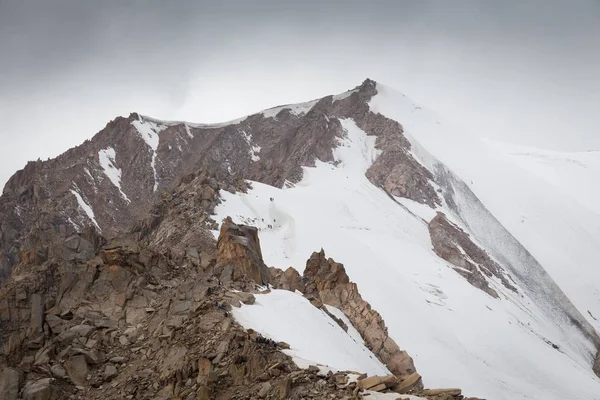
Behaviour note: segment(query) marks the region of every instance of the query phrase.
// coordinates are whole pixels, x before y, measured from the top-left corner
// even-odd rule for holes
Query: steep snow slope
[[[321,365],[337,371],[347,370],[364,372],[370,375],[386,375],[390,373],[387,369],[365,346],[359,335],[359,340],[347,333],[326,314],[312,305],[309,301],[299,294],[283,290],[273,290],[270,294],[255,295],[256,299],[255,304],[248,306],[243,306],[239,309],[234,308],[232,312],[235,319],[246,328],[251,328],[274,340],[287,342],[291,347],[286,353],[293,357],[297,364],[306,367],[311,364]]]
[[[111,147],[107,148],[99,151],[98,155],[100,166],[106,175],[109,179],[118,189],[122,197],[129,203],[131,202],[123,191],[122,189],[121,180],[122,173],[120,169],[116,167],[116,151]],[[89,171],[86,170],[88,175],[89,175]]]
[[[362,295],[384,317],[391,336],[414,357],[417,368],[424,377],[426,386],[437,387],[461,386],[465,393],[495,399],[574,399],[589,400],[600,394],[600,383],[591,370],[588,356],[594,346],[581,334],[557,323],[534,302],[523,287],[517,296],[496,282],[491,283],[503,298],[494,299],[469,284],[433,253],[426,222],[433,213],[405,199],[402,207],[367,180],[364,173],[377,155],[373,138],[367,136],[350,120],[343,120],[347,135],[335,152],[337,165],[317,161],[315,168],[304,168],[304,179],[293,187],[280,189],[254,182],[248,194],[223,194],[224,201],[216,210],[218,217],[232,216],[235,221],[258,226],[266,264],[284,268],[291,266],[302,271],[309,254],[323,247],[329,256],[344,264],[351,279],[358,284]],[[423,150],[417,154],[425,164],[433,160]],[[550,343],[556,344],[561,350],[554,349]]]
[[[595,197],[597,190],[585,188],[580,172],[569,166],[567,155],[557,156],[554,152],[553,157],[563,161],[553,163],[552,167],[541,168],[533,161],[533,157],[517,162],[480,141],[465,134],[459,129],[443,122],[434,114],[413,103],[401,94],[382,85],[378,85],[378,95],[373,98],[370,104],[372,110],[402,122],[409,137],[442,162],[468,184],[469,188],[493,215],[544,268],[587,320],[596,330],[600,330],[600,322],[596,319],[600,314],[600,276],[597,272],[596,252],[600,245],[600,215],[596,210]],[[487,226],[477,226],[476,218],[471,218],[467,223],[478,239],[490,242],[499,239],[490,237]],[[588,177],[593,182],[594,171],[598,169],[598,158],[591,153],[588,157],[579,156]],[[521,272],[524,278],[530,272],[525,264]],[[546,160],[551,152],[545,152]]]

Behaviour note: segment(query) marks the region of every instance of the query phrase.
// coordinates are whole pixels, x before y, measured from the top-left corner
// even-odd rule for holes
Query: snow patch
[[[364,340],[360,334],[352,324],[346,315],[342,311],[335,307],[329,305],[325,305],[325,306],[329,312],[344,322],[348,328],[347,334],[357,343],[364,344]]]
[[[92,208],[82,197],[76,190],[70,189],[71,193],[76,197],[79,207],[79,208],[83,210],[87,216],[89,218],[99,231],[101,231],[101,229],[96,220],[95,215]]]
[[[427,205],[419,203],[413,200],[407,198],[399,197],[394,196],[394,199],[408,209],[412,213],[416,216],[421,218],[428,223],[437,215],[437,210],[433,209]]]
[[[152,153],[151,167],[154,175],[154,191],[158,190],[158,177],[156,169],[157,152],[159,143],[159,133],[168,128],[168,126],[148,118],[140,117],[140,119],[130,122],[137,130],[140,136],[146,143],[149,146]]]
[[[265,110],[260,113],[266,118],[276,118],[276,116],[281,110],[288,109],[293,114],[297,116],[308,113],[320,99],[316,99],[308,102],[295,104],[290,104],[276,107]]]
[[[359,91],[359,89],[353,89],[337,95],[334,95],[332,100],[335,101],[342,100],[350,96],[354,93]]]
[[[93,184],[95,181],[88,168],[86,167],[85,166],[84,171],[86,174],[90,179]]]
[[[116,151],[111,147],[99,151],[98,156],[100,165],[103,170],[105,174],[109,179],[117,188],[124,199],[130,204],[130,201],[125,193],[122,191],[121,180],[122,173],[120,169],[116,167]]]
[[[278,341],[284,341],[290,345],[290,349],[285,351],[290,356],[301,361],[301,366],[306,366],[306,362],[329,367],[339,371],[344,370],[350,370],[363,372],[369,375],[385,375],[390,373],[387,369],[361,342],[357,342],[323,311],[315,307],[304,297],[295,293],[284,290],[273,290],[268,294],[255,294],[256,302],[252,305],[244,305],[240,308],[234,308],[231,313],[239,323],[246,328],[251,328],[264,335]]]
[[[242,122],[249,117],[246,116],[232,120],[219,123],[195,123],[186,121],[166,120],[162,120],[143,115],[139,115],[143,120],[167,127],[179,125],[184,125],[191,128],[202,128],[206,129],[219,128],[237,124]]]
[[[261,147],[252,143],[252,134],[246,133],[246,131],[241,131],[241,133],[248,144],[250,145],[249,154],[252,160],[252,161],[256,162],[260,160],[260,156],[257,154],[261,152]]]
[[[184,124],[185,129],[187,134],[190,138],[193,138],[194,137],[192,133],[191,132],[190,128],[188,124]]]

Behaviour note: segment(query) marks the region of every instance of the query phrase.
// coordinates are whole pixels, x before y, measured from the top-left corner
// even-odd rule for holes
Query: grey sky
[[[53,157],[92,136],[114,117],[135,111],[158,118],[213,122],[236,118],[274,105],[303,101],[349,89],[368,77],[390,85],[478,135],[547,148],[570,150],[600,149],[600,78],[600,2],[590,0],[490,1],[377,1],[368,3],[361,1],[221,1],[128,1],[0,0],[0,186],[30,159]]]

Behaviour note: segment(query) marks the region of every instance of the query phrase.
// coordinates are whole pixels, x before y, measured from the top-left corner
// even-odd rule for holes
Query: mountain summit
[[[279,106],[227,123],[210,125],[158,120],[135,113],[114,119],[93,138],[50,161],[31,162],[8,181],[0,198],[0,366],[6,367],[0,393],[22,393],[39,384],[51,392],[78,396],[75,385],[83,388],[87,398],[106,398],[109,388],[136,386],[122,398],[237,398],[305,398],[309,390],[356,391],[411,393],[430,399],[460,398],[461,390],[426,390],[422,387],[461,388],[464,393],[492,399],[592,399],[600,393],[600,337],[599,277],[595,254],[600,242],[600,217],[592,195],[578,174],[599,170],[598,154],[574,155],[546,152],[478,140],[392,89],[368,79],[348,92],[299,104]],[[59,383],[42,381],[53,376]],[[298,368],[309,367],[310,376]]]

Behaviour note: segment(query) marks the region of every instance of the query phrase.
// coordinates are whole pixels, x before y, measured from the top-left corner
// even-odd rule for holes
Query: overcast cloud
[[[89,138],[114,117],[135,111],[158,118],[208,122],[228,120],[279,104],[298,102],[350,89],[369,77],[399,90],[442,115],[461,124],[476,135],[552,149],[573,150],[600,149],[600,78],[600,2],[591,0],[489,1],[317,1],[128,1],[0,0],[0,186],[28,160],[55,156]]]

